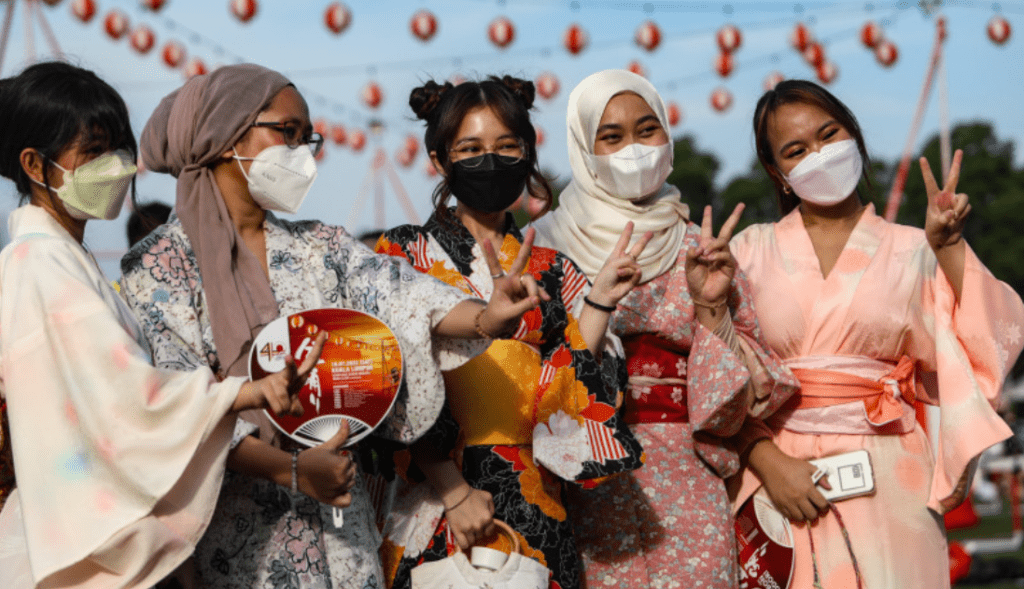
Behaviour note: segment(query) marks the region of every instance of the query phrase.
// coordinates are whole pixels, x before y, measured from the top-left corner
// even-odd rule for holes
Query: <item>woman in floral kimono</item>
[[[793,393],[795,381],[761,339],[751,305],[748,284],[728,251],[728,239],[742,209],[738,208],[726,222],[718,239],[711,232],[710,207],[705,211],[702,228],[688,221],[689,210],[675,187],[664,183],[672,168],[673,152],[662,98],[646,79],[624,70],[608,70],[588,76],[570,94],[567,118],[572,183],[561,193],[559,209],[535,222],[539,242],[567,253],[592,277],[624,226],[631,222],[655,236],[638,259],[645,281],[619,302],[611,321],[613,332],[623,339],[627,355],[630,388],[625,400],[625,418],[646,451],[645,467],[582,495],[571,509],[585,559],[587,586],[617,588],[675,587],[733,589],[737,584],[737,561],[732,518],[724,480],[738,471],[740,457],[749,441],[768,434],[755,417],[769,414]]]
[[[415,272],[408,264],[370,251],[341,228],[316,221],[290,222],[278,219],[270,210],[295,213],[317,173],[314,158],[324,139],[313,132],[306,103],[290,82],[278,73],[253,64],[225,66],[208,75],[197,76],[162,101],[142,132],[142,157],[148,169],[177,176],[176,217],[135,246],[122,261],[124,294],[143,326],[159,367],[209,366],[219,375],[245,374],[251,341],[265,324],[280,315],[321,307],[349,308],[373,314],[392,327],[403,349],[404,382],[385,434],[402,441],[414,441],[432,425],[444,400],[440,369],[454,369],[483,349],[480,333],[497,333],[518,325],[521,313],[540,302],[535,283],[503,279],[487,306],[446,285]],[[211,527],[195,553],[200,586],[245,589],[266,586],[363,589],[383,586],[378,555],[379,537],[365,485],[352,483],[354,465],[340,448],[345,430],[321,446],[302,450],[276,437],[266,422],[255,437],[260,415],[239,422],[225,482]],[[345,507],[343,527],[332,525],[330,506]]]
[[[191,553],[210,519],[224,471],[236,411],[271,406],[277,413],[302,409],[294,395],[318,360],[322,337],[298,370],[289,358],[286,370],[255,382],[233,377],[218,382],[207,367],[184,372],[153,368],[150,349],[139,326],[82,242],[88,219],[116,219],[133,184],[137,151],[125,104],[117,92],[91,72],[68,64],[52,62],[34,65],[17,76],[0,81],[0,175],[15,183],[24,204],[9,215],[11,243],[0,252],[0,396],[8,406],[16,487],[0,513],[0,585],[6,589],[34,587],[148,587],[165,577]]]
[[[924,157],[920,160],[929,199],[924,230],[888,223],[862,202],[858,186],[869,168],[863,136],[852,113],[826,90],[811,82],[795,80],[782,82],[759,100],[754,117],[757,154],[775,184],[784,217],[776,223],[751,226],[733,240],[732,247],[753,288],[754,300],[765,337],[801,382],[801,393],[768,420],[775,436],[753,446],[737,505],[761,483],[780,510],[795,523],[795,569],[791,587],[940,588],[950,585],[946,540],[941,515],[964,499],[978,454],[1012,434],[995,410],[1005,375],[1021,351],[1024,307],[1018,294],[990,274],[960,235],[970,208],[967,195],[955,193],[962,154],[957,150],[945,186],[940,190]],[[875,493],[829,504],[811,482],[815,467],[806,460],[867,449],[874,473]],[[915,400],[939,406],[936,454],[915,417]]]
[[[534,100],[534,84],[508,76],[452,86],[430,82],[412,92],[409,103],[418,117],[426,122],[425,146],[442,178],[435,192],[435,212],[424,226],[402,226],[385,232],[376,249],[408,259],[414,267],[476,296],[485,296],[505,273],[518,274],[510,262],[529,256],[523,279],[537,281],[549,297],[540,307],[527,313],[518,329],[501,334],[482,356],[445,375],[449,413],[413,451],[412,460],[430,484],[405,489],[391,520],[383,558],[392,587],[409,587],[411,567],[450,555],[457,544],[464,548],[489,536],[491,516],[507,523],[519,537],[523,552],[552,570],[551,588],[576,589],[581,583],[577,551],[562,496],[566,481],[592,486],[600,478],[638,468],[642,451],[615,412],[624,377],[621,353],[604,341],[609,309],[641,278],[635,261],[650,236],[643,237],[626,252],[631,230],[627,227],[587,296],[587,279],[568,258],[548,248],[531,248],[532,231],[522,236],[507,211],[527,189],[532,196],[550,202],[550,191],[537,166],[536,135],[527,113]],[[486,263],[486,251],[499,251],[500,265]],[[445,204],[452,194],[459,203],[451,210]],[[570,312],[583,306],[579,321]]]

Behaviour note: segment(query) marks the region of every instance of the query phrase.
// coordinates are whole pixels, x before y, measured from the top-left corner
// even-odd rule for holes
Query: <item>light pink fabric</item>
[[[937,461],[920,427],[899,435],[878,430],[872,435],[796,432],[781,414],[773,420],[778,447],[794,456],[809,459],[865,448],[871,453],[877,489],[876,495],[838,502],[868,588],[949,587],[945,533],[937,516],[962,500],[964,475],[979,452],[1012,434],[994,410],[1005,375],[1024,346],[1024,305],[1013,290],[993,277],[968,247],[961,299],[958,303],[921,230],[885,222],[870,205],[853,231],[832,272],[824,278],[798,208],[776,224],[752,226],[733,239],[732,248],[753,287],[758,317],[770,346],[789,362],[808,356],[863,357],[895,365],[904,354],[915,360],[918,386],[917,399],[940,406],[941,418]],[[836,586],[850,574],[850,559],[833,517],[824,517],[813,529],[825,586]],[[810,587],[811,563],[805,527],[796,525],[797,567],[792,588]],[[756,479],[747,471],[740,501],[757,485]],[[792,426],[806,431],[810,417]]]

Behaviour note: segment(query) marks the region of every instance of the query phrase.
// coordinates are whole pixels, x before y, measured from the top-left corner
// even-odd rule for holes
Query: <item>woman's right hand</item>
[[[458,545],[463,551],[467,550],[478,541],[491,535],[494,531],[493,517],[494,513],[494,506],[491,494],[487,491],[479,490],[464,484],[442,498],[449,527]]]
[[[817,488],[817,484],[831,490],[826,476],[821,478],[816,485],[811,478],[818,468],[809,462],[792,457],[780,450],[771,440],[766,439],[755,443],[748,455],[748,464],[761,481],[774,505],[786,517],[794,522],[812,521],[827,510],[829,503]]]
[[[653,232],[647,232],[627,251],[633,231],[634,224],[631,220],[626,225],[617,243],[594,279],[592,287],[588,296],[594,302],[609,307],[613,307],[638,284],[642,277],[642,272],[637,260],[641,253],[653,236]]]
[[[319,502],[337,507],[348,507],[351,503],[351,496],[349,492],[356,482],[356,467],[348,452],[342,449],[350,431],[347,422],[343,421],[340,429],[332,438],[318,446],[304,450],[298,454],[297,471],[298,489]]]
[[[508,273],[505,272],[490,240],[482,240],[481,245],[487,265],[492,276],[494,286],[491,297],[479,319],[480,327],[488,334],[499,335],[513,332],[518,325],[523,314],[539,305],[541,301],[551,301],[550,295],[538,286],[532,275],[526,269],[532,252],[535,230],[531,227],[526,233],[518,253],[510,268]]]
[[[233,411],[270,408],[276,415],[302,415],[303,409],[298,394],[318,362],[327,336],[327,332],[321,332],[300,366],[296,366],[295,360],[290,354],[285,357],[285,369],[255,381],[245,383],[241,386],[231,409]]]

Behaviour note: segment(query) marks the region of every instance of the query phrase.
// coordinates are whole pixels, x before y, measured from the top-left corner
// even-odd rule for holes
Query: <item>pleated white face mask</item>
[[[836,204],[844,200],[854,192],[862,174],[863,161],[854,139],[846,139],[824,146],[819,152],[809,154],[792,169],[786,179],[795,194],[802,200],[821,206],[828,206]]]
[[[604,155],[588,155],[595,177],[595,182],[598,186],[614,196],[625,200],[636,201],[655,193],[662,187],[672,170],[672,147],[670,143],[656,146],[650,146],[638,143],[633,143],[612,154]]]

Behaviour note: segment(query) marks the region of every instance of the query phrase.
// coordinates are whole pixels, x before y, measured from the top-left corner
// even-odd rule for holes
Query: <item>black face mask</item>
[[[523,192],[531,171],[529,161],[525,158],[516,161],[509,157],[488,153],[483,155],[453,162],[450,183],[453,193],[458,200],[466,206],[477,211],[491,213],[502,211],[511,206]]]

